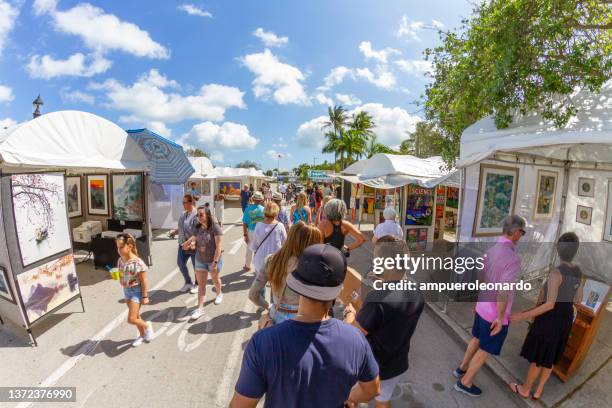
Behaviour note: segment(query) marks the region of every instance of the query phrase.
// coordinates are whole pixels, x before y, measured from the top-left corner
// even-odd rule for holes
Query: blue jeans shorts
[[[199,261],[196,256],[195,265],[195,269],[198,270],[205,270],[210,272],[211,268],[212,270],[213,263],[204,263]],[[223,260],[221,256],[217,264],[217,269],[218,273],[220,273],[222,269],[223,264]]]
[[[496,336],[491,336],[491,323],[485,320],[477,313],[475,313],[475,317],[472,329],[472,336],[480,340],[479,348],[493,355],[499,355],[508,333],[508,325],[503,325],[501,330]]]
[[[142,302],[142,289],[140,285],[136,285],[138,286],[129,287],[125,287],[124,290],[124,294],[125,300],[130,301],[141,304]]]

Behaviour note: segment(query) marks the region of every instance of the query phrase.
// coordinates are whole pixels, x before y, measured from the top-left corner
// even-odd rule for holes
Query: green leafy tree
[[[210,158],[209,154],[206,152],[198,148],[190,148],[185,150],[185,152],[187,156],[192,157],[203,157]]]
[[[253,161],[247,160],[244,161],[240,162],[234,166],[237,168],[254,168],[258,170],[262,169],[260,164]]]
[[[433,122],[446,138],[443,153],[446,161],[452,163],[457,157],[459,138],[467,126],[488,115],[492,115],[498,128],[508,127],[515,115],[536,111],[559,127],[564,126],[577,111],[570,95],[578,88],[597,92],[612,73],[612,23],[611,0],[491,0],[481,2],[459,30],[440,33],[442,45],[425,51],[425,56],[433,65],[433,81],[426,88],[424,105],[427,119]]]
[[[323,125],[322,129],[331,129],[331,131],[326,133],[325,135],[327,142],[323,149],[323,153],[334,153],[334,165],[335,167],[338,156],[341,152],[337,150],[340,133],[344,128],[348,120],[348,116],[345,109],[340,105],[336,105],[332,107],[328,107],[328,119]]]
[[[366,154],[369,159],[374,155],[379,153],[394,154],[398,154],[399,152],[394,150],[387,146],[379,143],[378,144],[376,136],[372,137],[369,142],[367,146],[367,150]]]
[[[447,139],[439,132],[435,128],[434,123],[422,121],[417,123],[415,131],[409,134],[409,138],[403,141],[400,145],[400,154],[407,154],[422,158],[441,155],[446,147]]]

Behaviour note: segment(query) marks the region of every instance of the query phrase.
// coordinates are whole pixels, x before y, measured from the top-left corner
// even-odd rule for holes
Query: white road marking
[[[239,238],[231,243],[230,245],[232,245],[231,249],[228,252],[229,255],[235,255],[244,243],[245,243],[244,238]]]

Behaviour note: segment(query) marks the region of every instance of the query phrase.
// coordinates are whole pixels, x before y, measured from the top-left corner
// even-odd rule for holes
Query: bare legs
[[[523,396],[528,396],[536,381],[539,377],[538,385],[534,394],[534,398],[540,398],[543,392],[544,387],[550,376],[553,368],[546,368],[539,366],[538,367],[535,363],[531,363],[528,370],[527,377],[523,385],[520,385],[518,389],[520,394]]]
[[[475,354],[478,350],[480,342],[478,338],[472,338],[469,343],[463,359],[459,368],[464,371],[467,371],[471,361]]]
[[[202,308],[204,303],[206,291],[206,285],[208,278],[208,271],[204,269],[196,269],[196,277],[198,284],[198,303],[197,307]],[[221,294],[221,282],[219,276],[219,272],[217,271],[215,272],[211,272],[211,277],[216,290],[217,294]]]
[[[144,337],[147,327],[147,323],[141,318],[140,313],[140,304],[132,301],[127,300],[128,310],[128,323],[136,326],[140,334],[140,336]]]
[[[489,355],[489,353],[481,349],[478,349],[471,359],[466,373],[461,379],[461,383],[467,387],[472,387],[474,378],[484,364]]]

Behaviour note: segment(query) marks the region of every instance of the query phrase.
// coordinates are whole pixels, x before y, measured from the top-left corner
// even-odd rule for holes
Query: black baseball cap
[[[286,285],[295,292],[301,295],[315,300],[324,301],[331,301],[337,298],[342,289],[342,285],[347,271],[347,260],[340,250],[328,244],[314,244],[305,249],[299,258],[297,269],[288,276],[286,281]]]

